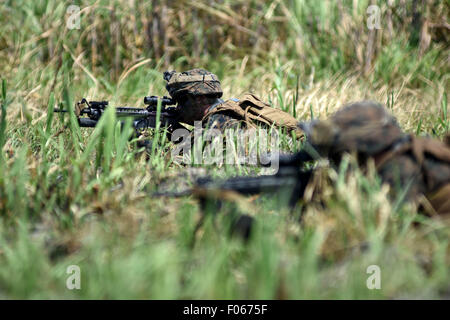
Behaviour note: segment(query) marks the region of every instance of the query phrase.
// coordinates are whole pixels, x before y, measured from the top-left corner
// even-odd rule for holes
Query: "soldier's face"
[[[202,120],[208,109],[212,105],[216,99],[208,96],[202,95],[195,96],[188,95],[179,98],[179,104],[182,109],[182,121],[189,124],[193,124],[194,121],[198,121]]]

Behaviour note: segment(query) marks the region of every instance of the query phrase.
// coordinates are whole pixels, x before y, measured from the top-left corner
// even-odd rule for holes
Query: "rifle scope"
[[[144,104],[151,106],[157,106],[158,102],[158,100],[161,100],[161,104],[162,106],[171,105],[175,105],[176,103],[174,100],[166,96],[160,98],[157,96],[146,96],[144,99]]]

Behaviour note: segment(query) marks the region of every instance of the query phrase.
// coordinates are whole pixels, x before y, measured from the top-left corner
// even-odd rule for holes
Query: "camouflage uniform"
[[[164,73],[164,78],[167,82],[166,87],[172,97],[182,105],[187,99],[186,97],[206,96],[216,98],[210,105],[202,119],[195,120],[201,120],[203,126],[212,129],[218,129],[222,131],[229,128],[247,127],[256,125],[261,126],[268,126],[275,125],[281,127],[285,127],[291,130],[298,130],[297,124],[297,120],[287,113],[281,110],[271,107],[252,94],[245,94],[238,98],[234,98],[224,101],[220,99],[223,93],[217,76],[203,69],[195,69],[179,73],[173,71]],[[198,106],[193,105],[185,107],[187,113]]]
[[[382,181],[390,185],[392,191],[406,191],[405,197],[409,201],[419,201],[423,194],[428,199],[428,212],[450,213],[450,181],[450,150],[449,146],[435,139],[415,137],[402,131],[395,118],[388,114],[383,106],[369,101],[363,101],[346,106],[339,110],[327,121],[316,121],[300,124],[306,135],[309,142],[320,155],[330,158],[333,162],[338,163],[345,152],[356,153],[359,162],[364,166],[369,158],[373,159]]]
[[[227,129],[237,129],[242,126],[242,121],[237,120],[237,119],[230,115],[227,115],[223,113],[213,113],[202,120],[204,128],[217,129],[223,132],[223,131]],[[208,109],[208,112],[214,111],[216,107],[225,102],[219,98],[219,101]]]

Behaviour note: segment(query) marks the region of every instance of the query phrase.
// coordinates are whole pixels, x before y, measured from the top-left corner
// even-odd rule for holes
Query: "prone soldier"
[[[419,137],[406,133],[401,129],[396,120],[382,105],[371,101],[362,101],[345,106],[332,115],[327,121],[315,121],[299,124],[306,136],[308,142],[320,156],[328,158],[335,164],[339,164],[344,153],[352,153],[356,155],[359,163],[363,166],[372,160],[382,181],[390,186],[391,194],[398,196],[398,191],[405,193],[404,201],[413,202],[419,205],[429,214],[450,214],[450,148],[448,141],[444,142],[427,137]]]
[[[323,174],[327,172],[326,168],[305,168],[304,163],[321,158],[327,158],[333,167],[339,165],[345,154],[354,154],[364,171],[372,161],[383,183],[389,184],[392,198],[398,197],[400,193],[404,194],[404,201],[413,203],[421,207],[420,211],[430,215],[450,216],[450,147],[448,141],[444,142],[431,138],[419,137],[403,132],[396,120],[382,105],[371,101],[363,101],[350,104],[341,108],[328,119],[299,123],[306,137],[305,148],[298,153],[280,158],[280,169],[277,174],[252,177],[236,177],[223,181],[213,181],[207,178],[197,179],[196,187],[190,191],[178,193],[179,196],[195,194],[203,204],[207,199],[219,201],[231,192],[248,195],[266,192],[274,196],[280,189],[287,198],[291,207],[300,201],[306,204],[312,201],[321,203],[323,195],[322,182]],[[253,219],[245,214],[236,218],[236,227],[248,238]],[[163,193],[158,195],[177,195],[177,193]]]
[[[221,99],[223,93],[218,77],[209,71],[202,69],[195,69],[179,73],[172,71],[164,73],[164,79],[167,83],[166,88],[171,96],[177,103],[182,112],[180,112],[180,121],[192,125],[196,121],[201,121],[204,128],[216,129],[223,130],[228,128],[264,126],[269,127],[273,125],[277,127],[282,127],[299,132],[297,125],[298,121],[288,113],[273,107],[263,102],[257,97],[251,93],[247,93],[237,98],[233,98],[225,101]]]

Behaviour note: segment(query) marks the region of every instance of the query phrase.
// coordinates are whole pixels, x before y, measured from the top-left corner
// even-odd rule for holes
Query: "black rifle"
[[[166,196],[177,197],[190,195],[192,194],[201,195],[201,197],[207,196],[208,192],[233,191],[243,195],[252,195],[262,193],[269,193],[273,194],[279,190],[288,197],[288,204],[290,208],[294,207],[303,194],[313,171],[309,169],[302,168],[305,163],[314,159],[311,155],[309,151],[304,150],[291,155],[280,155],[278,159],[279,163],[279,169],[274,175],[244,176],[234,177],[223,180],[215,180],[210,177],[206,177],[198,178],[194,184],[194,188],[178,192],[157,192],[152,195],[159,196]]]
[[[305,169],[304,164],[314,159],[310,150],[304,150],[292,155],[284,155],[279,157],[279,169],[277,173],[272,175],[248,176],[243,176],[235,177],[223,180],[215,180],[209,177],[198,178],[195,182],[193,188],[178,192],[158,192],[151,194],[154,196],[173,197],[177,197],[193,195],[198,198],[203,213],[195,228],[193,241],[195,239],[195,235],[204,222],[206,209],[211,202],[216,208],[215,213],[221,206],[221,194],[227,191],[233,191],[243,195],[252,195],[262,193],[283,195],[287,197],[289,209],[293,209],[303,195],[306,187],[314,172],[313,169]],[[252,217],[246,214],[238,214],[234,213],[231,217],[231,227],[230,232],[241,236],[245,239],[249,238],[254,221]]]
[[[161,105],[161,109],[159,121],[161,129],[166,126],[169,132],[182,127],[179,123],[179,109],[175,107],[166,107],[177,103],[174,100],[168,97],[148,96],[144,98],[144,103],[148,106],[145,108],[119,107],[114,108],[116,115],[119,119],[125,117],[132,117],[134,121],[132,125],[136,132],[138,132],[148,128],[156,128],[157,124],[157,108],[159,102]],[[79,109],[79,113],[77,116],[80,127],[95,127],[108,106],[110,102],[106,101],[87,101],[84,97],[77,105]],[[68,110],[59,109],[55,109],[54,112],[68,112]]]

